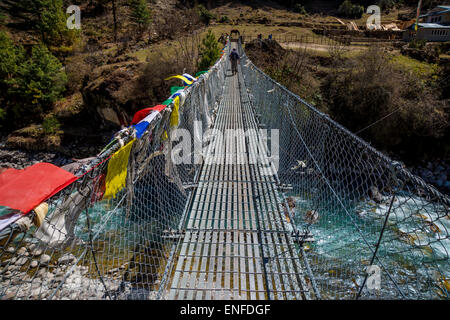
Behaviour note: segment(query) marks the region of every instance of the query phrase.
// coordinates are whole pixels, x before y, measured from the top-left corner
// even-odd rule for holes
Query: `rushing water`
[[[444,208],[419,198],[406,195],[397,197],[393,205],[374,264],[381,268],[381,290],[372,295],[365,292],[364,297],[401,298],[402,296],[409,298],[446,298],[450,276],[449,259],[450,241],[448,233],[450,226],[450,220]],[[319,212],[319,220],[308,227],[316,241],[307,244],[312,269],[324,298],[354,298],[366,274],[366,269],[370,262],[389,208],[389,198],[379,205],[367,200],[343,208],[335,207],[331,210],[326,210],[324,205],[314,208],[312,202],[294,196],[296,206],[295,222],[301,230],[305,228],[304,213],[313,208]],[[124,255],[129,257],[135,246],[141,240],[139,235],[146,231],[147,235],[160,233],[155,228],[158,218],[153,219],[129,218],[124,207],[113,208],[101,202],[94,205],[89,211],[92,233],[96,241],[102,241],[111,255],[110,259],[116,259]],[[86,214],[81,214],[75,232],[77,236],[85,241],[89,240],[87,229]]]
[[[377,293],[385,298],[400,298],[399,289],[406,298],[446,298],[450,276],[449,259],[450,241],[448,233],[450,222],[448,214],[444,208],[419,198],[405,195],[397,197],[394,202],[374,264],[381,267],[381,291]],[[325,210],[322,206],[318,210],[320,219],[309,227],[316,241],[309,244],[313,270],[325,295],[331,298],[350,298],[354,297],[365,276],[365,270],[370,262],[389,208],[389,198],[379,205],[369,201],[361,201],[344,209]],[[314,208],[311,201],[296,197],[296,224],[301,229],[305,229],[304,213]]]

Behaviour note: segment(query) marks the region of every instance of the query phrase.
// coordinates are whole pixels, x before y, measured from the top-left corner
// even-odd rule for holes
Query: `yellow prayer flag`
[[[177,76],[172,76],[165,79],[165,80],[169,80],[173,78],[177,78],[182,80],[187,84],[189,85],[193,83],[193,81],[181,75],[175,75]]]
[[[108,163],[107,174],[105,182],[106,188],[104,198],[109,199],[112,197],[115,198],[116,194],[126,186],[126,182],[128,162],[133,143],[137,139],[133,139],[133,140],[113,154],[111,158]]]
[[[179,125],[179,115],[180,117],[179,110],[179,106],[180,100],[179,96],[174,97],[173,106],[172,112],[170,118],[170,126],[174,127]]]

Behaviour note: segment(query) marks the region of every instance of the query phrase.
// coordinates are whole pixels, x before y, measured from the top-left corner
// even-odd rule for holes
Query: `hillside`
[[[282,83],[287,71],[291,79],[287,87],[356,132],[364,126],[358,118],[340,117],[332,111],[331,99],[341,99],[328,93],[337,91],[340,79],[332,77],[335,71],[332,53],[341,46],[325,34],[356,35],[347,30],[347,24],[354,22],[362,31],[369,15],[364,11],[360,17],[345,17],[339,10],[342,1],[205,1],[173,0],[134,1],[116,0],[56,1],[58,8],[46,6],[47,0],[5,0],[0,5],[0,29],[3,33],[8,56],[17,60],[17,70],[8,70],[1,85],[7,94],[1,96],[0,129],[2,140],[0,147],[0,165],[19,167],[44,159],[59,165],[72,161],[71,158],[82,158],[96,155],[118,129],[129,124],[132,117],[137,110],[164,102],[174,82],[163,80],[168,76],[185,72],[193,74],[201,70],[199,66],[201,41],[209,29],[217,38],[237,28],[245,41],[250,40],[260,34],[265,38],[270,34],[287,50],[281,60],[271,61],[259,58],[262,53],[252,50],[254,61]],[[436,167],[448,158],[448,99],[442,86],[448,70],[444,62],[440,64],[422,62],[400,55],[400,47],[387,47],[395,81],[390,88],[395,101],[391,111],[403,105],[404,115],[410,114],[410,106],[432,105],[435,110],[422,109],[418,118],[414,120],[404,116],[401,121],[404,135],[391,135],[399,125],[399,119],[386,123],[393,128],[380,134],[376,126],[361,133],[362,137],[393,156],[413,165],[422,164],[425,168],[429,162],[438,161]],[[29,63],[33,50],[42,42],[49,53],[41,52],[52,64],[53,76],[40,81],[62,81],[47,99],[28,91],[18,90],[23,85],[30,85],[21,68]],[[382,24],[396,23],[400,26],[405,19],[413,18],[416,10],[414,1],[404,1],[401,6],[394,1],[380,1],[383,8],[381,19]],[[351,68],[362,59],[368,42],[345,46],[341,68]],[[64,26],[66,16],[63,11],[71,4],[79,5],[81,12],[81,30],[67,30]],[[408,98],[400,83],[408,83],[410,92],[417,91],[417,83],[425,95]],[[367,117],[363,124],[368,125],[384,115],[377,112]],[[437,1],[424,1],[424,10],[435,5]],[[415,120],[414,133],[410,133],[407,124]],[[50,18],[43,23],[39,12],[45,12]],[[356,5],[368,6],[369,1],[352,1]],[[142,20],[142,10],[149,13],[147,19]],[[360,32],[357,37],[367,37],[367,33]],[[49,28],[53,23],[57,28],[57,32]],[[12,76],[15,72],[22,77],[17,79]],[[49,89],[36,86],[35,90]]]

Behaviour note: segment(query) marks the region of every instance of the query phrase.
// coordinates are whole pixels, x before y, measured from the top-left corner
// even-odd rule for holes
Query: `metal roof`
[[[419,23],[418,26],[422,28],[426,28],[441,29],[450,29],[450,26],[443,25],[434,23]],[[415,24],[413,24],[409,27],[411,28],[414,28]]]

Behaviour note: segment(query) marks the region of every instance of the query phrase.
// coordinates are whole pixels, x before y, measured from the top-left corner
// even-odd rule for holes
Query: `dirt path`
[[[308,43],[292,42],[288,42],[290,43],[280,43],[281,46],[285,49],[303,49],[305,48],[311,50],[326,52],[330,49],[331,45],[320,44]],[[362,51],[367,47],[363,46],[345,46],[345,50],[346,49],[350,51]]]

